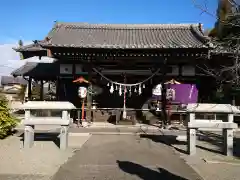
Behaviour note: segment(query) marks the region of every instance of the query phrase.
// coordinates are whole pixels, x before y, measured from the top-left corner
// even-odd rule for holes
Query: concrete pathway
[[[142,138],[136,135],[92,135],[90,139],[77,151],[74,156],[69,159],[65,164],[61,166],[57,173],[54,175],[53,180],[124,180],[122,179],[131,180],[136,180],[140,179],[147,180],[161,179],[182,180],[201,180],[199,175],[179,157],[172,148],[166,145],[154,142],[148,139]]]

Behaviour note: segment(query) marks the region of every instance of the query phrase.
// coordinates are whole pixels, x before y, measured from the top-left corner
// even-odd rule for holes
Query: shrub
[[[8,101],[4,95],[0,95],[0,139],[2,139],[8,136],[12,131],[15,126],[16,128],[17,123],[20,121],[10,113],[10,109],[8,107]]]

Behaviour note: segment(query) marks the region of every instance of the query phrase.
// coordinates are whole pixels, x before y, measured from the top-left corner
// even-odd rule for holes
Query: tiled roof
[[[58,75],[59,67],[54,63],[46,63],[30,62],[26,62],[24,65],[17,69],[12,72],[11,75],[16,76],[14,77],[21,76],[27,76],[31,75],[36,76],[43,76],[47,77],[56,76],[57,73]]]
[[[48,35],[43,42],[38,42],[44,47],[52,47],[50,46],[62,47],[94,48],[129,49],[171,48],[207,48],[207,39],[202,33],[200,24],[98,24],[76,23],[56,23]]]
[[[31,44],[15,48],[13,48],[14,50],[18,52],[31,51],[45,51],[47,50],[42,47],[41,46],[39,43],[40,42],[44,42],[42,41],[35,41]]]
[[[28,82],[24,79],[20,77],[5,76],[2,76],[1,79],[1,85],[4,85],[2,86],[6,85],[15,84],[22,85],[26,85],[27,83]]]

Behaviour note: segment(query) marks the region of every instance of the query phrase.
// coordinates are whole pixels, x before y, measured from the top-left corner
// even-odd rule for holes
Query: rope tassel
[[[122,87],[120,86],[126,87],[130,87],[129,95],[131,95],[131,87],[135,87],[134,93],[135,92],[137,92],[137,86],[138,88],[138,93],[140,94],[142,93],[142,89],[146,88],[145,87],[145,83],[150,80],[152,84],[152,79],[160,70],[160,68],[154,73],[149,77],[141,82],[133,84],[127,84],[115,82],[110,79],[106,77],[100,72],[95,68],[92,69],[102,77],[100,78],[102,78],[109,82],[107,85],[108,86],[110,86],[110,82],[112,85],[110,89],[110,92],[113,92],[114,90],[113,84],[114,85],[116,86],[115,90],[119,90],[119,95],[121,96],[123,92],[122,91]],[[119,89],[118,87],[119,85]]]

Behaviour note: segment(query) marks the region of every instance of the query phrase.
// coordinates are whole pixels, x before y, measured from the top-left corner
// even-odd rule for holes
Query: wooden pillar
[[[87,122],[93,121],[92,110],[92,95],[91,93],[87,93],[87,105],[86,118]],[[92,83],[91,85],[92,75],[92,64],[89,64],[88,67],[88,81],[90,82],[89,87],[89,89],[92,89]]]
[[[28,84],[28,100],[30,100],[31,102],[32,98],[32,77],[29,77]]]
[[[40,80],[40,101],[43,101],[44,99],[44,86],[43,88],[44,85],[43,80]]]
[[[163,127],[167,125],[168,118],[167,113],[166,104],[167,106],[166,91],[166,86],[165,84],[167,72],[167,66],[166,61],[167,61],[165,58],[164,63],[161,71],[162,75],[162,84],[161,82],[162,88],[162,108],[161,106],[162,110],[162,125]]]
[[[122,110],[123,114],[123,118],[124,120],[128,118],[125,117],[127,117],[126,104],[126,91],[125,93],[126,88],[125,90],[126,87],[124,87],[123,100],[123,112]],[[128,83],[127,82],[126,73],[124,73],[123,76],[124,80],[124,84]]]
[[[55,87],[56,85],[56,100],[59,101],[60,100],[59,95],[60,85],[59,76],[57,76],[56,83]]]

